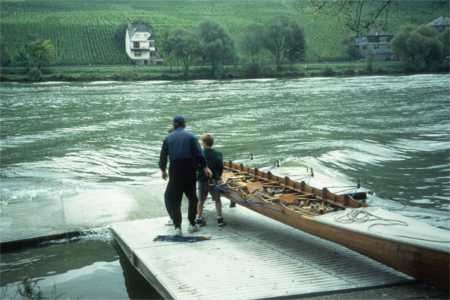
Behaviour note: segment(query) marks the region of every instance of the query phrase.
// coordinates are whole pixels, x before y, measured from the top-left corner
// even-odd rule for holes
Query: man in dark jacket
[[[188,216],[190,224],[189,232],[197,231],[197,227],[195,223],[196,210],[198,201],[196,195],[196,171],[199,167],[207,177],[211,177],[211,171],[207,168],[205,159],[200,148],[197,138],[191,133],[185,130],[185,119],[181,116],[176,116],[173,120],[173,130],[164,140],[160,154],[160,159],[159,166],[162,172],[162,177],[165,181],[169,176],[169,181],[165,193],[165,203],[167,211],[175,226],[175,235],[182,235],[181,226],[182,219],[181,208],[181,203],[183,192],[189,200],[188,212]],[[170,160],[169,171],[168,176],[166,170],[168,156]]]

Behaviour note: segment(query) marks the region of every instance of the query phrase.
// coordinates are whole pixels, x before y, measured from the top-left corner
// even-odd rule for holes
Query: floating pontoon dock
[[[166,225],[168,217],[132,221],[113,224],[111,229],[116,240],[133,265],[158,291],[164,298],[185,299],[256,299],[313,294],[389,285],[413,281],[409,277],[364,256],[334,243],[313,236],[268,218],[242,207],[224,209],[224,215],[228,225],[220,229],[215,223],[214,214],[209,211],[209,224],[194,235],[210,236],[211,240],[190,243],[186,242],[170,242],[152,241],[156,236],[170,234],[171,228]],[[182,221],[187,225],[187,220]]]

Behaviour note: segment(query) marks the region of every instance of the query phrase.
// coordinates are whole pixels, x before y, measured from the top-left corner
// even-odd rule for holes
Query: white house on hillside
[[[126,52],[128,56],[134,63],[139,64],[144,64],[159,63],[162,61],[158,54],[157,50],[155,46],[155,41],[152,37],[152,33],[150,27],[144,23],[137,22],[133,23],[128,23],[128,25],[125,36],[125,44]]]

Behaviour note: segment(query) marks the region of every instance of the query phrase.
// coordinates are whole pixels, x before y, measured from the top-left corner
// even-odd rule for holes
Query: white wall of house
[[[134,60],[138,63],[144,63],[144,61],[150,60],[150,41],[147,39],[150,37],[150,33],[141,32],[137,32],[130,38],[129,31],[128,33],[128,29],[125,34],[125,46],[126,52],[130,59]]]

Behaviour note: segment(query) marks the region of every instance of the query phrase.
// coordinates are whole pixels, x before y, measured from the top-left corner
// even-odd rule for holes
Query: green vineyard
[[[38,38],[50,39],[56,47],[56,65],[112,65],[129,63],[120,40],[116,36],[121,26],[131,20],[141,20],[151,24],[155,32],[157,47],[159,35],[174,28],[192,28],[205,19],[213,20],[222,24],[229,32],[238,46],[242,36],[243,28],[250,23],[264,23],[273,18],[279,16],[295,19],[304,27],[307,45],[306,60],[313,61],[344,58],[345,54],[344,40],[350,37],[351,33],[345,28],[343,20],[337,16],[316,15],[308,0],[163,0],[112,0],[108,1],[102,0],[0,0],[0,38],[12,56],[16,55],[28,41]],[[402,6],[402,14],[393,15],[387,25],[389,29],[394,30],[406,23],[423,24],[441,15],[448,15],[448,6],[439,6],[424,4],[418,5],[406,0],[411,4]]]

